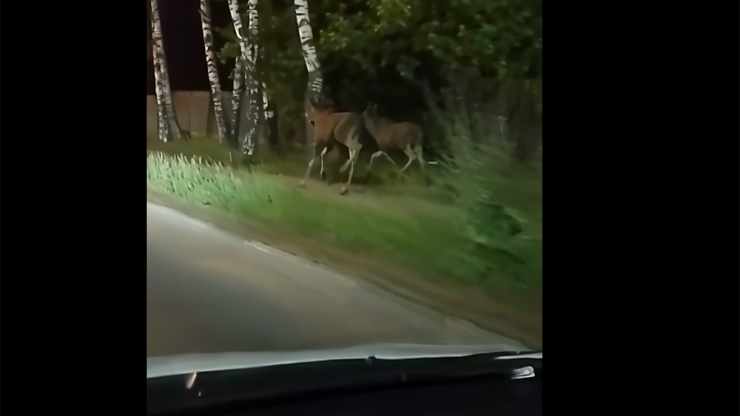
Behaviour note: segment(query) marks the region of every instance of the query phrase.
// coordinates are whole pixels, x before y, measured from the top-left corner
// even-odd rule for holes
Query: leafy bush
[[[541,257],[519,254],[522,239],[541,239],[541,203],[542,193],[541,170],[533,163],[520,163],[514,157],[515,143],[507,138],[507,123],[490,102],[497,94],[491,83],[479,78],[472,78],[468,88],[458,82],[457,88],[445,91],[440,106],[430,102],[435,128],[445,138],[447,153],[442,160],[446,173],[436,180],[436,185],[454,190],[457,202],[465,212],[463,225],[473,248],[471,252],[482,266],[480,273],[502,272],[517,264],[535,259],[541,264]],[[506,273],[523,286],[538,285],[535,281],[524,282],[516,273]]]

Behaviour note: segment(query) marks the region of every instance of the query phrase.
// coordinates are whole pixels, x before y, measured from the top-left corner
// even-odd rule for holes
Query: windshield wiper
[[[202,413],[206,408],[210,412],[259,407],[271,404],[339,396],[364,392],[465,382],[474,382],[487,379],[518,379],[535,377],[541,370],[541,353],[520,353],[490,353],[459,357],[446,357],[390,360],[374,358],[303,363],[237,370],[220,371],[209,373],[199,373],[190,389],[185,389],[182,377],[178,378],[179,397],[172,397],[172,402],[179,404],[164,412],[148,414],[179,415]]]

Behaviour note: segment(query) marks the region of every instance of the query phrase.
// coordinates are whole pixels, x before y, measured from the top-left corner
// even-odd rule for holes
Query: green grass
[[[396,181],[398,170],[383,158],[376,159],[370,175],[367,170],[369,155],[361,152],[355,171],[353,181],[354,185],[367,185],[373,188],[374,193],[389,196],[405,196],[427,201],[448,204],[452,201],[448,191],[440,187],[426,187],[423,176],[415,163],[407,170],[401,181]],[[147,139],[147,151],[192,157],[197,156],[209,161],[216,161],[228,166],[234,166],[234,161],[239,157],[237,153],[231,153],[216,140],[196,137],[190,140],[164,143],[156,139]],[[284,150],[280,155],[268,152],[259,152],[256,158],[259,163],[257,170],[264,173],[299,178],[305,176],[308,160],[305,150]],[[344,161],[336,150],[326,156],[326,170],[328,183],[346,182],[346,174],[342,175],[337,171]],[[427,168],[427,172],[433,179],[441,168],[430,164]],[[396,163],[405,162],[403,153],[393,156]],[[313,168],[312,177],[318,178],[318,163]],[[392,182],[393,186],[383,186]]]
[[[417,192],[415,204],[392,196],[394,192],[385,190],[389,195],[383,196],[383,187],[365,203],[354,194],[341,198],[322,198],[310,188],[305,190],[290,186],[274,172],[294,176],[300,159],[271,158],[257,171],[248,172],[227,167],[228,154],[216,141],[192,140],[185,142],[163,144],[148,142],[147,179],[149,189],[186,202],[202,203],[221,211],[284,230],[311,237],[320,242],[356,253],[373,253],[399,265],[412,268],[430,279],[440,279],[473,285],[493,291],[506,287],[527,292],[541,287],[541,220],[511,209],[524,224],[524,232],[514,237],[501,238],[492,244],[479,244],[473,240],[465,224],[463,212],[431,202],[434,198],[424,201],[424,193],[434,194],[436,190]],[[397,192],[401,189],[420,188],[412,184],[391,187]],[[304,155],[301,171],[306,168]]]
[[[208,160],[220,162],[227,165],[231,164],[230,154],[229,150],[223,146],[216,140],[208,139],[200,137],[194,137],[189,140],[174,141],[165,143],[155,138],[147,138],[147,150],[151,152],[161,152],[169,154],[175,154],[190,157],[196,156]]]

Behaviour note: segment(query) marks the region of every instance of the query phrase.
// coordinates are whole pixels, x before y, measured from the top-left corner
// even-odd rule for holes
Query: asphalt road
[[[213,352],[332,348],[386,342],[436,344],[506,344],[522,348],[520,343],[482,330],[468,323],[447,317],[326,269],[309,261],[221,231],[210,225],[165,207],[147,203],[147,356]]]

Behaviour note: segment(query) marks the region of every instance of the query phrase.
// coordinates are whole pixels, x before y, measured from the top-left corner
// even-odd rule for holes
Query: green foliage
[[[495,77],[501,81],[538,80],[541,76],[542,34],[541,25],[541,0],[316,0],[308,2],[317,51],[326,71],[340,64],[346,84],[377,83],[383,72],[418,80],[429,80],[456,68],[474,68],[487,77]],[[269,89],[299,98],[305,88],[305,77],[295,75],[305,73],[296,26],[292,2],[281,0],[260,2],[260,40],[265,53],[262,65]],[[233,47],[235,37],[227,32],[221,32],[229,41],[222,51],[222,56],[233,58],[238,50]],[[529,91],[536,101],[533,106],[541,107],[541,88],[533,87]]]
[[[504,75],[511,66],[511,60],[530,59],[536,50],[541,49],[541,19],[532,8],[517,0],[380,0],[360,1],[343,1],[335,7],[326,26],[319,29],[321,38],[319,52],[325,55],[335,51],[343,51],[361,61],[371,71],[375,65],[385,66],[394,65],[399,73],[410,77],[422,62],[431,60],[443,67],[475,67],[483,72]],[[525,71],[530,69],[532,63],[526,62],[517,71]],[[318,3],[329,9],[328,0]],[[321,13],[332,12],[323,9]]]
[[[508,275],[514,282],[525,287],[540,287],[542,274],[531,274],[525,276],[516,270],[523,264],[528,264],[530,270],[541,270],[541,257],[531,255],[534,241],[539,241],[541,251],[541,231],[542,171],[536,163],[519,163],[512,156],[516,149],[515,143],[506,138],[504,126],[501,119],[492,114],[484,98],[494,86],[479,79],[474,79],[469,90],[462,88],[448,90],[444,94],[444,112],[431,103],[434,125],[450,145],[442,163],[447,173],[438,178],[436,186],[454,190],[457,197],[457,205],[465,210],[463,223],[459,225],[466,230],[473,246],[471,250],[476,258],[490,258],[489,262],[475,262],[481,266],[478,272],[482,275],[493,273]]]

